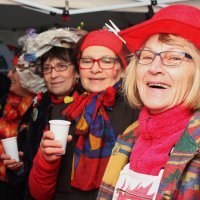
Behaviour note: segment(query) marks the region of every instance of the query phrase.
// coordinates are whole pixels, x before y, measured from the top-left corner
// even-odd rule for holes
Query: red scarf
[[[11,93],[9,93],[7,99],[3,115],[0,119],[0,139],[2,139],[12,137],[17,135],[17,131],[20,120],[22,116],[31,104],[33,99],[33,96],[30,96],[23,98],[20,97]],[[0,180],[5,181],[6,179],[6,175],[5,170],[6,172],[6,168],[3,164],[2,160],[0,160]],[[0,144],[0,156],[3,152],[3,147],[1,141]]]
[[[184,131],[192,115],[190,110],[181,106],[177,106],[162,113],[153,115],[150,114],[148,109],[144,107],[140,112],[139,121],[139,129],[140,135],[133,148],[130,159],[130,169],[140,173],[151,175],[158,175],[160,169],[165,167],[166,162],[168,161],[170,152],[177,143]]]

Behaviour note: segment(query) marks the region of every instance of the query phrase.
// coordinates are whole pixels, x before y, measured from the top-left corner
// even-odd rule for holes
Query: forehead
[[[65,61],[63,59],[55,58],[49,58],[43,63],[46,64],[53,64],[63,62]]]
[[[180,37],[174,35],[166,34],[156,34],[149,37],[144,44],[143,48],[155,48],[157,47],[171,49],[184,49],[185,46],[188,46],[188,41]]]
[[[102,46],[90,46],[86,48],[85,48],[83,52],[82,51],[82,56],[99,56],[97,55],[104,56],[108,55],[112,56],[115,56],[115,53],[110,49],[106,47]]]

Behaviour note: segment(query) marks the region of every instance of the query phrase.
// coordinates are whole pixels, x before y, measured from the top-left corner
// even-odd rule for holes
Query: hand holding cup
[[[3,159],[3,164],[10,170],[18,170],[22,168],[23,166],[23,162],[21,161],[17,162],[15,159],[11,159],[11,158],[10,156],[6,154],[2,154],[1,157],[2,161]],[[21,159],[19,160],[21,160],[24,154],[22,153],[24,152],[19,151],[19,156]]]
[[[18,163],[19,159],[18,149],[17,142],[17,138],[15,137],[9,137],[11,138],[2,139],[1,142],[2,142],[5,153],[6,154],[10,156],[12,158],[10,159],[15,159]]]

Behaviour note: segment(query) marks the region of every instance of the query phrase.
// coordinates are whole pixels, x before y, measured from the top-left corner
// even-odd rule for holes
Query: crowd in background
[[[0,141],[0,200],[65,200],[118,200],[127,199],[140,200],[145,198],[150,199],[168,199],[175,200],[200,199],[200,160],[199,156],[200,118],[200,10],[191,6],[183,5],[172,5],[160,10],[149,20],[121,31],[114,33],[112,28],[106,27],[89,32],[72,28],[52,28],[38,34],[35,29],[28,29],[23,37],[19,38],[20,53],[14,58],[12,67],[6,76],[0,73],[0,139],[17,137],[19,161],[13,159],[5,153],[2,143]],[[65,151],[50,129],[49,121],[54,119],[59,120],[66,120],[71,122]]]

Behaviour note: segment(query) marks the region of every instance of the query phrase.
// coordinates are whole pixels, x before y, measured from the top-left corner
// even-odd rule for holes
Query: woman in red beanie
[[[77,65],[79,69],[81,83],[84,91],[81,95],[76,95],[72,104],[66,108],[63,112],[68,120],[75,123],[75,128],[72,141],[72,148],[68,150],[64,156],[57,156],[61,149],[60,145],[53,140],[53,134],[49,131],[45,132],[41,143],[41,147],[35,159],[29,180],[30,191],[35,199],[46,199],[89,200],[95,200],[101,180],[113,147],[115,143],[117,136],[122,133],[131,122],[136,120],[138,115],[136,111],[132,110],[125,102],[121,90],[122,80],[127,63],[125,58],[129,52],[124,43],[114,34],[105,30],[99,30],[90,32],[78,42],[75,48],[75,52],[77,59]],[[37,189],[39,184],[40,189]]]
[[[200,10],[191,6],[181,5],[174,5],[161,9],[152,19],[123,31],[119,34],[127,41],[129,47],[132,51],[131,61],[126,72],[124,89],[126,93],[128,101],[133,108],[141,108],[138,121],[134,123],[126,130],[124,134],[119,136],[113,150],[102,181],[98,195],[98,200],[114,200],[131,199],[135,200],[148,199],[164,200],[163,199],[177,200],[200,199],[200,111],[199,113],[200,104]]]

